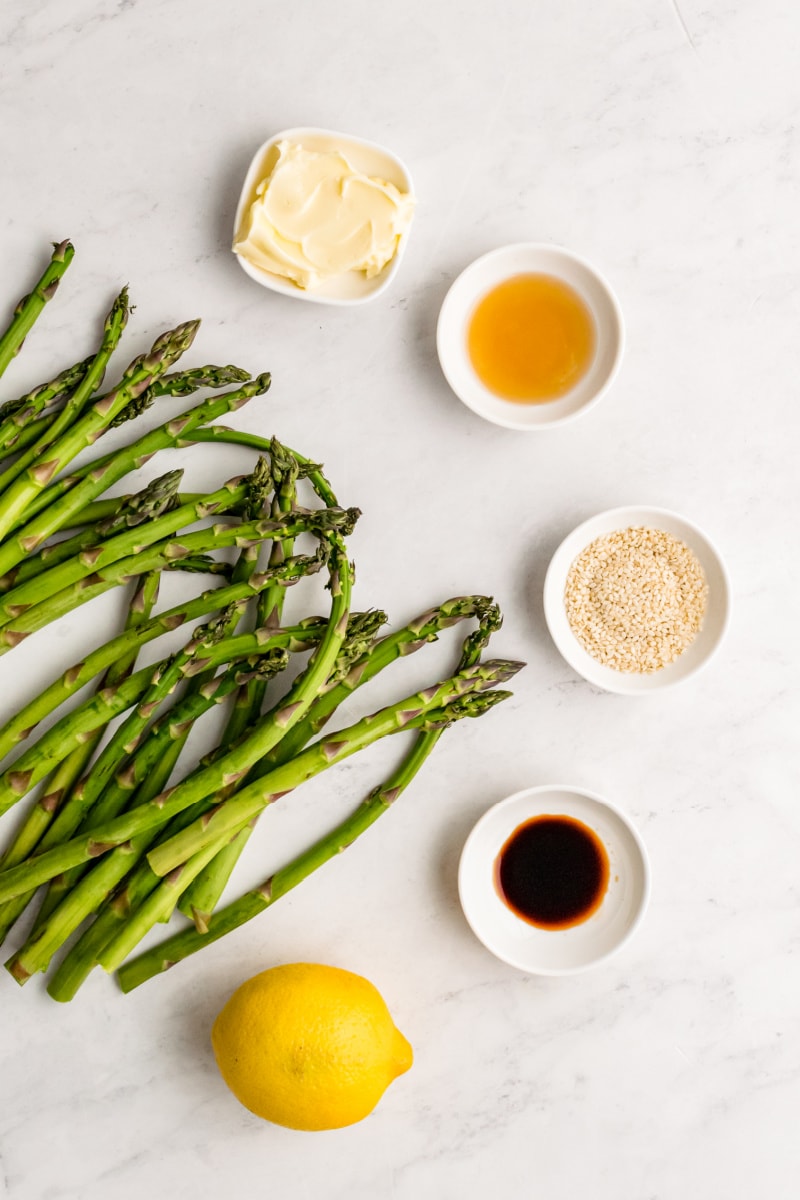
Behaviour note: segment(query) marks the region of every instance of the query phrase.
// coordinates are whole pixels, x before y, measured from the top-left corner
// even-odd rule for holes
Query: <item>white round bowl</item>
[[[620,810],[593,792],[562,785],[548,785],[522,790],[490,808],[473,828],[462,851],[458,877],[459,895],[465,916],[476,937],[498,958],[527,973],[552,976],[576,974],[609,959],[631,936],[644,916],[650,893],[650,872],[646,849],[636,829]],[[610,868],[608,888],[599,908],[586,921],[567,929],[550,930],[537,928],[514,914],[498,893],[495,878],[495,862],[505,842],[522,823],[540,815],[564,815],[578,819],[593,830],[607,850]]]
[[[351,135],[314,127],[298,127],[282,131],[269,138],[257,151],[248,170],[237,207],[234,224],[234,241],[237,236],[246,212],[255,199],[257,186],[271,167],[270,156],[277,157],[276,146],[283,140],[299,143],[308,150],[319,151],[338,149],[344,152],[354,167],[393,184],[401,191],[413,195],[413,185],[410,173],[404,162],[386,147]],[[379,274],[368,280],[363,272],[350,271],[330,279],[312,290],[301,289],[290,280],[257,267],[239,254],[235,255],[245,273],[261,285],[281,294],[296,299],[331,305],[349,306],[375,299],[387,289],[397,273],[410,230],[401,237],[395,254]]]
[[[609,510],[587,520],[570,533],[557,549],[549,565],[544,584],[544,613],[550,633],[559,651],[572,668],[592,684],[607,691],[628,695],[640,695],[658,691],[687,679],[709,660],[720,644],[729,620],[730,610],[730,586],[726,569],[718,551],[707,535],[694,524],[677,514],[657,507],[630,506]],[[600,663],[585,650],[569,626],[564,600],[565,584],[571,565],[583,549],[596,538],[637,525],[665,531],[685,543],[701,563],[709,590],[702,627],[684,653],[674,662],[651,674],[622,673]]]
[[[437,349],[442,370],[452,390],[475,413],[496,424],[522,431],[536,431],[564,424],[592,408],[608,390],[619,368],[624,346],[624,324],[620,307],[612,289],[596,269],[583,259],[562,248],[545,244],[523,243],[500,248],[476,260],[459,275],[448,292],[440,311],[437,329]],[[595,353],[589,369],[568,393],[557,399],[541,403],[519,403],[502,399],[489,390],[478,377],[470,360],[467,343],[468,326],[477,304],[491,289],[507,279],[520,274],[544,274],[555,277],[575,290],[590,310],[595,324]]]

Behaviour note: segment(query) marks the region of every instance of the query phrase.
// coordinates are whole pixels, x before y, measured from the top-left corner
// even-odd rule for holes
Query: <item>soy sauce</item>
[[[581,821],[565,815],[541,815],[519,825],[503,846],[495,862],[495,881],[500,896],[515,914],[530,924],[549,930],[566,929],[583,922],[600,907],[609,882],[609,863],[607,851],[597,835]]]

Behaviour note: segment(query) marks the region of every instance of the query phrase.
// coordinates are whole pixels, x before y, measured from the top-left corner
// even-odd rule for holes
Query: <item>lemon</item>
[[[223,1078],[238,1100],[259,1117],[294,1129],[317,1130],[337,1128],[358,1122],[372,1111],[391,1082],[413,1065],[412,1047],[395,1026],[379,991],[364,977],[335,967],[310,963],[294,963],[271,968],[246,981],[231,996],[215,1020],[211,1037],[217,1063]]]

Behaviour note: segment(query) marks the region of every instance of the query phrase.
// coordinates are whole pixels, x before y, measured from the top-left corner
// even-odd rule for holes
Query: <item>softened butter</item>
[[[303,289],[314,289],[326,280],[351,271],[363,272],[368,279],[376,276],[393,257],[413,215],[414,198],[387,181],[366,175],[353,167],[341,149],[312,151],[295,142],[283,141],[277,145],[278,158],[268,175],[257,185],[255,198],[245,216],[232,249],[257,267],[290,280]]]

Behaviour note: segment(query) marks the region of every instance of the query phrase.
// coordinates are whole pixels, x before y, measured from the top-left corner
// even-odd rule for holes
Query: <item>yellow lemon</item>
[[[381,994],[367,979],[348,971],[320,964],[294,963],[269,969],[251,978],[235,991],[217,1017],[212,1030],[212,1045],[223,1079],[243,1105],[262,1118],[294,1129],[317,1130],[336,1128],[355,1123],[371,1113],[391,1081],[409,1069],[413,1060],[412,1048],[394,1024]]]

